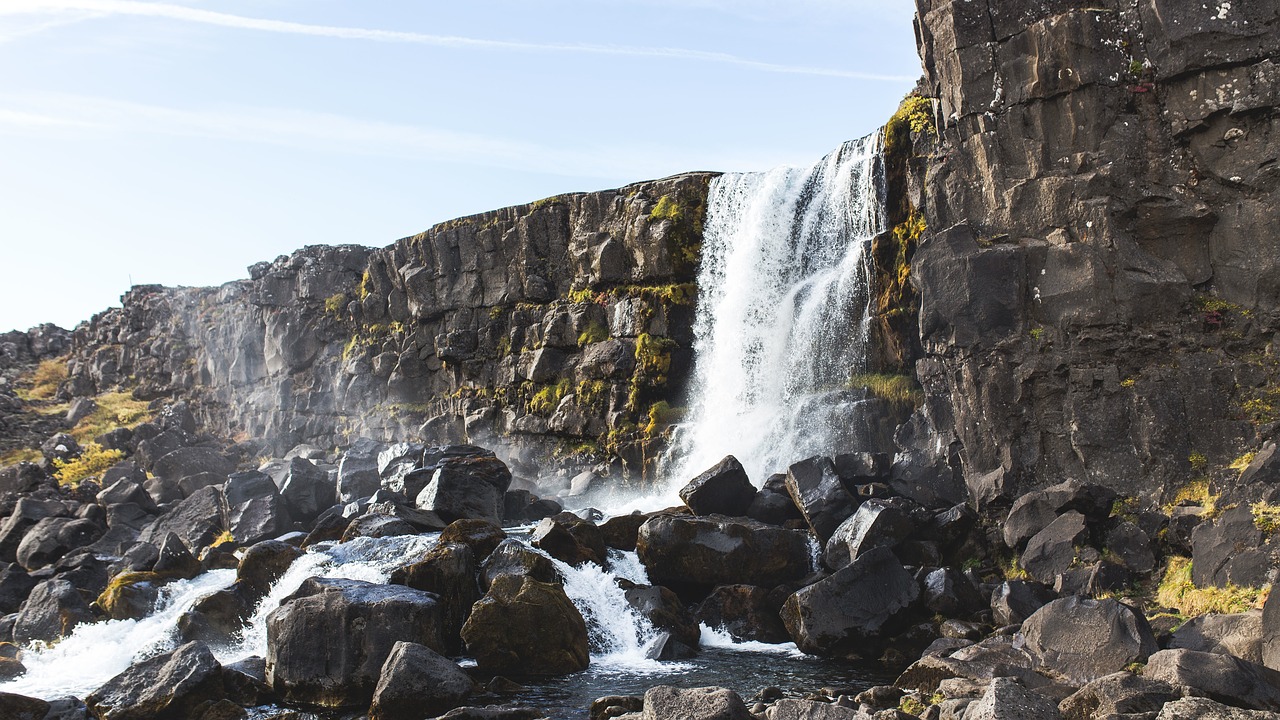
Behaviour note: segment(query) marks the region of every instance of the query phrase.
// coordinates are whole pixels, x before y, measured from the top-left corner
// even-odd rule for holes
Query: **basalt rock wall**
[[[135,287],[123,299],[123,307],[104,312],[76,330],[65,394],[86,397],[122,387],[145,399],[186,399],[207,430],[279,452],[301,442],[330,447],[363,436],[389,440],[415,437],[430,442],[481,442],[505,449],[511,461],[589,466],[615,457],[614,468],[625,478],[640,478],[665,425],[676,415],[677,396],[691,360],[693,288],[709,174],[689,174],[604,192],[573,194],[454,220],[380,250],[354,246],[311,247],[250,268],[251,278],[212,288]]]
[[[1193,478],[1208,476],[1231,482],[1233,460],[1273,438],[1280,400],[1276,359],[1280,282],[1280,4],[1149,0],[1081,3],[918,0],[917,35],[925,73],[921,93],[934,99],[934,128],[914,135],[915,153],[925,156],[910,183],[928,228],[912,261],[912,283],[919,296],[919,357],[915,368],[927,398],[911,427],[931,429],[937,447],[945,446],[976,504],[1000,503],[1031,487],[1078,477],[1162,502]]]

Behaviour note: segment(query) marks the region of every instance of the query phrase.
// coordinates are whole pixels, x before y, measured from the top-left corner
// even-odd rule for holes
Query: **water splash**
[[[858,442],[847,435],[862,395],[844,389],[852,374],[865,371],[870,327],[870,242],[882,228],[883,171],[878,134],[846,143],[811,168],[779,168],[763,173],[727,174],[712,181],[708,202],[695,329],[695,364],[690,421],[679,429],[665,467],[673,484],[681,484],[730,453],[737,456],[755,483],[807,456],[833,453]]]
[[[177,644],[176,624],[181,615],[209,594],[228,587],[235,579],[235,570],[214,570],[192,579],[172,582],[162,587],[157,611],[141,620],[116,620],[80,625],[69,635],[51,647],[33,647],[25,650],[21,659],[28,672],[14,680],[0,685],[0,691],[50,699],[70,695],[84,697],[133,664],[172,650]]]

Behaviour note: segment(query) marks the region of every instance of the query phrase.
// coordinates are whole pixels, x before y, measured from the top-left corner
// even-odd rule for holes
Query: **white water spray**
[[[883,178],[879,134],[845,144],[810,169],[783,167],[763,173],[727,174],[711,182],[700,273],[690,422],[679,430],[669,457],[667,476],[680,485],[729,454],[736,455],[756,484],[804,457],[854,449],[859,439],[849,436],[860,395],[846,390],[851,375],[865,370],[870,326],[870,243],[882,227]]]

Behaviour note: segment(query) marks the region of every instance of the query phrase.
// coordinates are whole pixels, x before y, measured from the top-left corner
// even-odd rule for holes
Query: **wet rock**
[[[507,534],[498,525],[484,520],[472,519],[462,519],[451,522],[441,533],[440,543],[460,543],[466,545],[470,548],[477,563],[483,562],[497,547],[507,539]]]
[[[1167,643],[1169,649],[1177,648],[1231,655],[1250,662],[1262,664],[1262,611],[1255,610],[1246,613],[1228,614],[1210,614],[1192,618],[1175,630]]]
[[[422,717],[440,715],[462,704],[472,692],[472,680],[456,664],[423,645],[406,642],[396,642],[382,667],[369,712],[369,720],[417,720]]]
[[[807,535],[798,531],[786,530],[754,521],[717,516],[699,517],[668,515],[653,516],[642,525],[638,534],[637,552],[652,581],[680,592],[687,588],[707,590],[718,585],[746,584],[771,587],[799,579],[809,573],[811,564]]]
[[[1214,700],[1225,704],[1257,710],[1280,711],[1280,672],[1227,655],[1180,649],[1158,651],[1151,655],[1143,672],[1145,678],[1189,687]]]
[[[778,473],[767,478],[745,513],[747,517],[769,524],[781,526],[792,520],[803,521],[804,516],[791,498],[786,483],[786,474]]]
[[[543,519],[535,528],[531,538],[531,544],[557,559],[571,565],[579,565],[588,561],[604,567],[607,557],[607,550],[602,533],[596,525],[582,519],[571,513],[562,513],[554,517]]]
[[[890,502],[872,499],[862,503],[854,513],[837,527],[826,543],[822,561],[830,570],[838,570],[846,566],[861,554],[875,547],[887,547],[892,549],[904,541],[915,530],[915,525],[907,514]]]
[[[607,720],[628,713],[639,713],[643,708],[643,697],[637,696],[623,696],[615,695],[596,698],[589,706],[589,720]]]
[[[481,596],[476,579],[476,564],[471,547],[461,543],[441,541],[419,561],[393,571],[390,582],[439,595],[441,606],[441,634],[446,650],[451,653],[457,653],[461,648],[460,632],[472,606]]]
[[[164,578],[153,572],[134,572],[116,576],[94,603],[108,618],[116,620],[129,619],[139,619],[151,613],[158,598],[160,586],[164,583]]]
[[[139,541],[157,544],[170,533],[176,534],[188,548],[198,548],[210,545],[224,532],[225,505],[221,490],[216,487],[207,487],[197,490],[161,516],[140,534]]]
[[[756,495],[756,491],[738,460],[730,455],[692,480],[679,491],[680,498],[696,515],[721,514],[731,516],[741,516],[746,513]]]
[[[336,490],[337,502],[348,503],[360,498],[370,496],[381,487],[381,478],[378,471],[378,455],[387,447],[367,438],[359,438],[344,453],[338,465]]]
[[[782,608],[781,616],[789,634],[803,652],[821,655],[832,655],[863,650],[909,625],[911,607],[920,595],[920,587],[888,548],[876,548],[867,552],[836,573],[798,591],[787,599]]]
[[[43,720],[90,720],[91,717],[85,704],[77,698],[70,696],[49,700],[49,711]]]
[[[1026,549],[1021,558],[1021,564],[1032,577],[1042,582],[1053,583],[1058,576],[1070,569],[1076,558],[1076,545],[1082,543],[1085,535],[1085,517],[1076,511],[1068,511],[1058,517],[1037,533],[1027,542]]]
[[[853,514],[858,502],[848,493],[837,474],[833,463],[829,458],[815,457],[793,465],[788,469],[786,486],[793,503],[802,513],[806,522],[821,543],[825,543],[844,520]]]
[[[237,583],[245,597],[253,602],[267,595],[273,585],[303,553],[297,548],[287,543],[276,540],[267,540],[255,544],[248,548],[240,559],[237,569]]]
[[[1009,547],[1017,549],[1050,524],[1060,515],[1068,511],[1074,511],[1091,521],[1102,522],[1109,516],[1116,496],[1114,491],[1101,486],[1086,484],[1075,481],[1069,481],[1025,494],[1016,500],[1006,519],[1002,529],[1004,541]]]
[[[50,704],[43,700],[11,693],[0,692],[0,716],[10,720],[44,720],[50,709]]]
[[[1056,595],[1048,588],[1038,583],[1013,580],[1001,583],[994,591],[991,598],[991,608],[995,624],[999,626],[1017,625],[1023,622],[1041,607],[1055,599]]]
[[[369,704],[384,663],[395,643],[405,639],[441,650],[439,601],[434,595],[398,585],[374,585],[362,581],[310,578],[267,617],[267,682],[274,692],[287,701],[330,707]]]
[[[86,697],[86,704],[100,720],[184,720],[196,715],[196,710],[202,703],[219,701],[224,695],[221,667],[207,647],[199,643],[187,643],[172,651],[135,664]]]
[[[1073,596],[1056,600],[1039,609],[1023,623],[1020,635],[1024,642],[1026,651],[1035,659],[1040,671],[1077,686],[1123,669],[1131,663],[1143,661],[1158,649],[1149,626],[1141,613],[1114,600],[1091,600]]]
[[[1143,677],[1129,672],[1117,672],[1091,681],[1076,692],[1060,702],[1058,708],[1065,720],[1091,720],[1095,717],[1158,712],[1165,704],[1176,700],[1183,696],[1182,690],[1166,682]]]
[[[507,526],[535,522],[547,517],[551,517],[563,511],[563,507],[556,501],[548,499],[540,499],[529,490],[519,489],[512,489],[503,494],[503,524]]]
[[[13,630],[13,638],[17,643],[26,644],[37,640],[52,642],[64,637],[80,624],[95,621],[96,617],[73,583],[60,579],[52,579],[41,582],[34,588],[18,613]]]
[[[354,518],[346,527],[339,541],[346,543],[360,537],[381,538],[419,534],[418,528],[406,521],[391,515],[387,515],[379,513],[370,513]]]
[[[22,675],[26,672],[26,667],[21,663],[22,653],[17,646],[7,642],[0,642],[0,682],[11,680]]]
[[[783,643],[790,639],[779,615],[784,598],[761,587],[740,584],[719,586],[697,607],[695,614],[698,620],[709,627],[726,631],[737,640],[753,641],[771,643]]]
[[[245,707],[250,707],[267,703],[271,698],[270,690],[266,683],[265,659],[257,656],[251,656],[245,659],[223,666],[223,680],[228,698]]]
[[[434,512],[448,522],[460,519],[482,519],[499,526],[501,522],[503,496],[510,484],[512,476],[505,463],[492,456],[464,456],[442,458],[430,481],[416,499],[417,507]]]
[[[1055,703],[1047,697],[1023,687],[1011,678],[995,678],[991,682],[982,698],[968,707],[965,713],[966,720],[1058,720],[1061,716]]]
[[[190,552],[182,540],[175,533],[168,533],[160,543],[155,560],[151,569],[157,573],[169,577],[185,579],[191,579],[204,572],[203,566]]]
[[[231,587],[216,591],[204,597],[194,604],[190,610],[179,618],[178,627],[180,635],[184,641],[197,641],[213,645],[223,645],[244,628],[252,611],[252,605],[236,584]]]
[[[336,487],[328,472],[318,467],[311,461],[302,457],[294,457],[289,462],[288,473],[280,488],[280,494],[291,516],[302,522],[307,523],[313,520],[324,510],[336,503]]]
[[[699,644],[700,632],[698,621],[684,605],[675,593],[664,587],[638,585],[625,590],[625,597],[628,604],[657,628],[669,632],[674,640],[696,651]]]
[[[648,519],[648,515],[642,514],[637,511],[629,515],[621,515],[610,518],[599,526],[605,543],[608,547],[626,551],[634,551],[640,526]]]
[[[559,585],[540,582],[531,578],[505,575],[495,579],[485,596],[475,604],[461,634],[469,653],[476,658],[478,666],[483,672],[553,675],[565,674],[585,669],[589,663],[588,639],[585,621]]]
[[[559,582],[559,574],[551,560],[527,547],[516,539],[507,539],[497,546],[480,567],[480,582],[483,589],[487,590],[497,578],[506,575],[521,577],[527,576],[546,583]]]
[[[715,687],[707,687],[684,689],[668,686],[656,686],[645,691],[642,720],[754,720],[741,698],[731,690]]]
[[[226,525],[238,544],[249,545],[275,537],[288,529],[291,522],[275,484],[268,475],[255,471],[230,474],[224,486],[223,492],[227,514]]]

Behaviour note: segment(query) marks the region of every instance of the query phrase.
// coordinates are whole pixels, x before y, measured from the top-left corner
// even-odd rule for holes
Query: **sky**
[[[216,285],[247,276],[247,266],[313,244],[386,245],[448,219],[573,191],[599,190],[691,170],[753,171],[784,164],[809,165],[843,141],[870,133],[884,123],[918,78],[910,0],[173,0],[0,0],[0,331],[52,322],[68,328],[115,304],[131,284]]]

